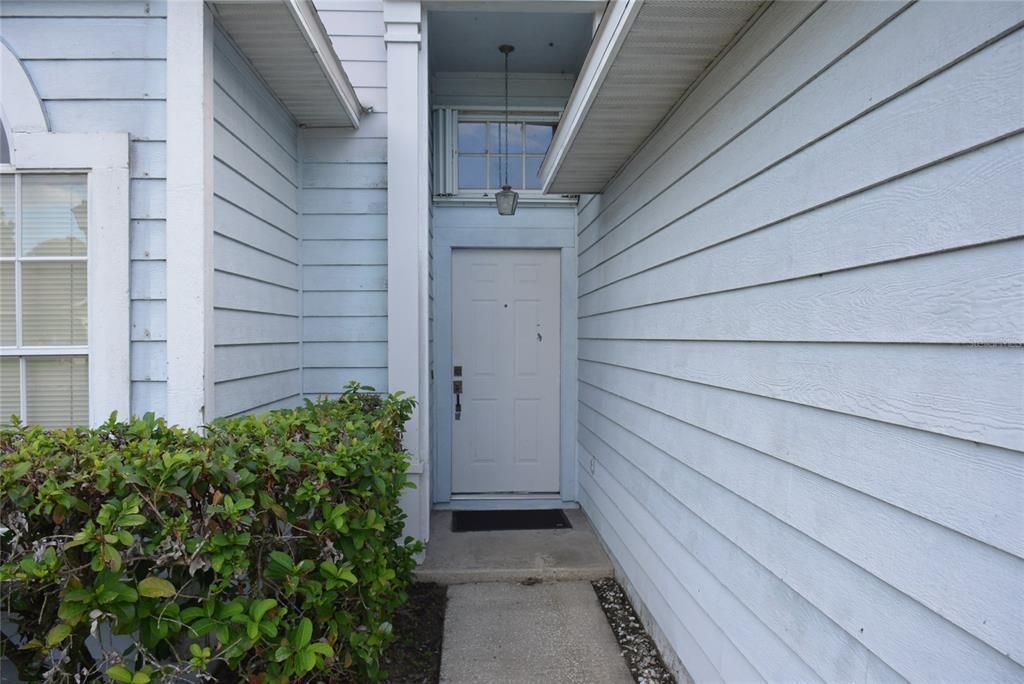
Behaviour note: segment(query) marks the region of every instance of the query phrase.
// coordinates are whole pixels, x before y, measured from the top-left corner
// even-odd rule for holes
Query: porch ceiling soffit
[[[358,127],[363,108],[333,48],[329,37],[312,2],[308,0],[223,0],[210,3],[218,21],[266,84],[302,127]]]
[[[627,0],[611,4],[601,20],[585,62],[540,171],[545,193],[599,193],[659,125],[669,116],[678,102],[758,15],[765,4],[759,0],[720,2],[713,0]]]

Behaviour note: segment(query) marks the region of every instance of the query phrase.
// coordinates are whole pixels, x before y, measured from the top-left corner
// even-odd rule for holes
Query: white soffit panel
[[[276,96],[291,113],[299,125],[310,127],[358,127],[362,108],[351,84],[335,54],[329,38],[310,0],[222,0],[213,4],[214,13],[221,25]]]
[[[545,192],[570,194],[599,192],[672,109],[675,104],[743,30],[764,4],[759,0],[626,0],[612,5],[605,14],[541,170]]]

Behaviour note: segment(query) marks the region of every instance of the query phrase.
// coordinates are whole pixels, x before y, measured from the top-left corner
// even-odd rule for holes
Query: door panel
[[[558,250],[460,249],[453,252],[452,264],[453,364],[462,367],[461,416],[453,419],[452,492],[456,494],[483,493],[555,493],[559,492],[560,380],[560,258]]]

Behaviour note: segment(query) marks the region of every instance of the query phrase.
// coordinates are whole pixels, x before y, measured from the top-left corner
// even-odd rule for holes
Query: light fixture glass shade
[[[518,193],[512,190],[510,186],[504,185],[501,191],[495,193],[496,202],[499,215],[515,215],[519,197]]]

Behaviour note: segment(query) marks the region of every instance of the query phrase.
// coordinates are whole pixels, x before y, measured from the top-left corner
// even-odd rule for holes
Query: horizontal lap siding
[[[301,219],[303,390],[308,396],[337,395],[350,380],[387,390],[387,176],[386,59],[383,35],[383,9],[380,0],[354,2],[316,2],[319,12],[335,49],[363,105],[373,110],[363,115],[358,129],[308,129],[301,133],[302,162]]]
[[[165,207],[166,122],[165,94],[166,72],[166,5],[162,2],[108,2],[87,0],[80,2],[6,0],[0,4],[0,32],[11,49],[21,60],[43,103],[52,131],[61,133],[128,132],[130,136],[130,181],[131,410],[135,415],[150,411],[163,415],[166,411]]]
[[[1018,596],[1024,583],[1024,355],[1024,92],[1019,85],[1024,59],[1021,5],[992,3],[774,3],[601,194],[579,202],[579,447],[581,500],[635,591],[695,680],[1007,680],[1024,678],[1024,613]]]
[[[386,51],[384,37],[383,0],[363,0],[351,3],[339,3],[328,0],[316,0],[315,4],[322,22],[331,39],[334,48],[351,82],[362,105],[376,112],[386,112]]]
[[[215,412],[221,416],[296,405],[301,399],[301,365],[300,250],[298,209],[298,134],[296,125],[229,40],[219,29],[215,35],[214,72],[214,257]]]

